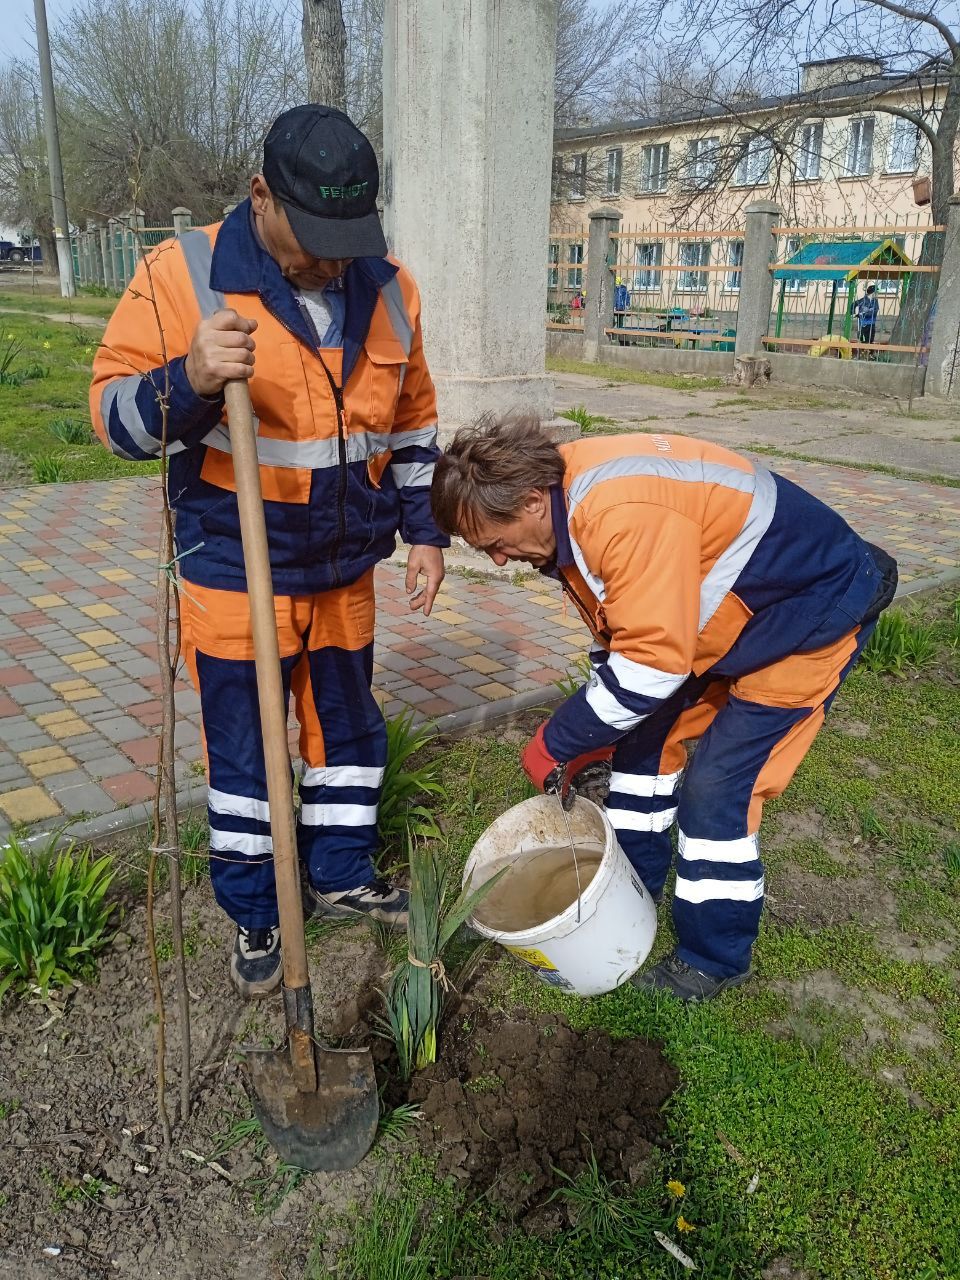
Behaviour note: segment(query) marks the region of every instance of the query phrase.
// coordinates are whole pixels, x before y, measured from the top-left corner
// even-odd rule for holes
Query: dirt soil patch
[[[636,1182],[644,1179],[652,1151],[663,1136],[662,1107],[677,1086],[677,1073],[663,1058],[658,1044],[640,1038],[615,1040],[596,1028],[580,1034],[555,1015],[506,1017],[475,1002],[460,1011],[442,1039],[440,1061],[414,1078],[408,1098],[419,1103],[429,1130],[420,1134],[425,1149],[440,1153],[438,1170],[499,1202],[511,1215],[521,1219],[543,1204],[561,1180],[556,1171],[575,1177],[593,1156],[602,1172],[611,1179]]]

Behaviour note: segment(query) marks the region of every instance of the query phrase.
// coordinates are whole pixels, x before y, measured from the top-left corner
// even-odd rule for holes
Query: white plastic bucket
[[[591,846],[602,850],[602,860],[578,899],[560,913],[534,927],[515,932],[496,930],[483,922],[483,902],[469,923],[478,933],[501,944],[531,968],[544,983],[583,995],[595,995],[613,990],[636,972],[651,950],[656,932],[656,906],[623,852],[603,809],[579,797],[566,815],[569,831],[556,796],[538,796],[511,807],[488,828],[472,850],[464,870],[464,882],[477,889],[503,868],[544,847],[561,846]],[[509,869],[501,882],[505,888],[511,878]]]

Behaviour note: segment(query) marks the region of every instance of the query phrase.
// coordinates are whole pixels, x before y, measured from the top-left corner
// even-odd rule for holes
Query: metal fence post
[[[939,398],[960,399],[960,195],[956,194],[949,198],[944,246],[930,339],[924,394]]]
[[[770,266],[775,256],[775,238],[772,230],[781,216],[780,206],[771,201],[758,201],[746,206],[744,243],[735,351],[737,357],[762,354],[762,339],[768,332],[772,303],[774,282]]]
[[[587,254],[586,295],[584,316],[583,359],[589,362],[598,362],[600,349],[608,343],[605,330],[613,326],[614,314],[614,278],[611,266],[615,260],[610,235],[619,231],[623,213],[614,208],[601,206],[591,212]]]

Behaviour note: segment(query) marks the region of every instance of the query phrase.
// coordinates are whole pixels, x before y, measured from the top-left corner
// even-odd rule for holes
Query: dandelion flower
[[[9,340],[14,340],[16,335],[14,333],[10,332],[11,333],[7,333],[6,338]]]
[[[683,1233],[695,1231],[695,1227],[690,1223],[681,1215],[677,1218],[677,1230]]]
[[[43,345],[43,349],[48,350],[52,347],[50,341],[44,341],[42,345]]]
[[[684,1184],[677,1180],[669,1180],[666,1184],[667,1189],[671,1195],[679,1199],[685,1195],[685,1188]]]
[[[89,355],[92,351],[92,347],[87,345],[84,349],[84,353]]]

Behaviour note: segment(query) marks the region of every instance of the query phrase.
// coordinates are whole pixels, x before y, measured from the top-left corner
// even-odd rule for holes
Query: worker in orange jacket
[[[379,174],[372,145],[342,112],[313,103],[281,114],[264,142],[263,172],[252,178],[249,197],[220,224],[187,232],[151,251],[115,310],[94,363],[90,408],[99,437],[121,458],[156,458],[165,438],[176,533],[184,655],[201,700],[207,769],[212,881],[217,900],[238,927],[229,971],[236,989],[245,997],[266,995],[281,983],[280,945],[263,751],[235,483],[223,389],[227,379],[247,379],[258,424],[258,447],[284,683],[295,698],[303,762],[298,831],[307,905],[316,915],[361,915],[402,928],[407,918],[407,894],[376,875],[377,807],[386,761],[386,725],[371,692],[375,563],[392,553],[398,531],[410,545],[406,583],[412,607],[428,615],[444,573],[441,536],[430,513],[429,486],[438,445],[435,393],[423,353],[418,292],[410,274],[388,254],[376,209]]]
[[[637,434],[588,439],[557,447],[532,420],[504,421],[460,433],[436,465],[431,499],[439,528],[460,534],[500,565],[522,559],[557,579],[595,637],[591,677],[540,729],[523,752],[524,770],[539,789],[566,791],[589,762],[613,758],[606,812],[635,871],[655,898],[661,896],[672,859],[671,826],[680,826],[673,912],[678,944],[673,954],[636,980],[640,986],[666,990],[685,1000],[705,1000],[747,979],[765,891],[758,835],[764,801],[782,792],[809,748],[843,679],[851,669],[896,587],[896,565],[885,552],[864,542],[838,514],[783,477],[718,446],[683,436]],[[682,743],[701,739],[690,765]]]

